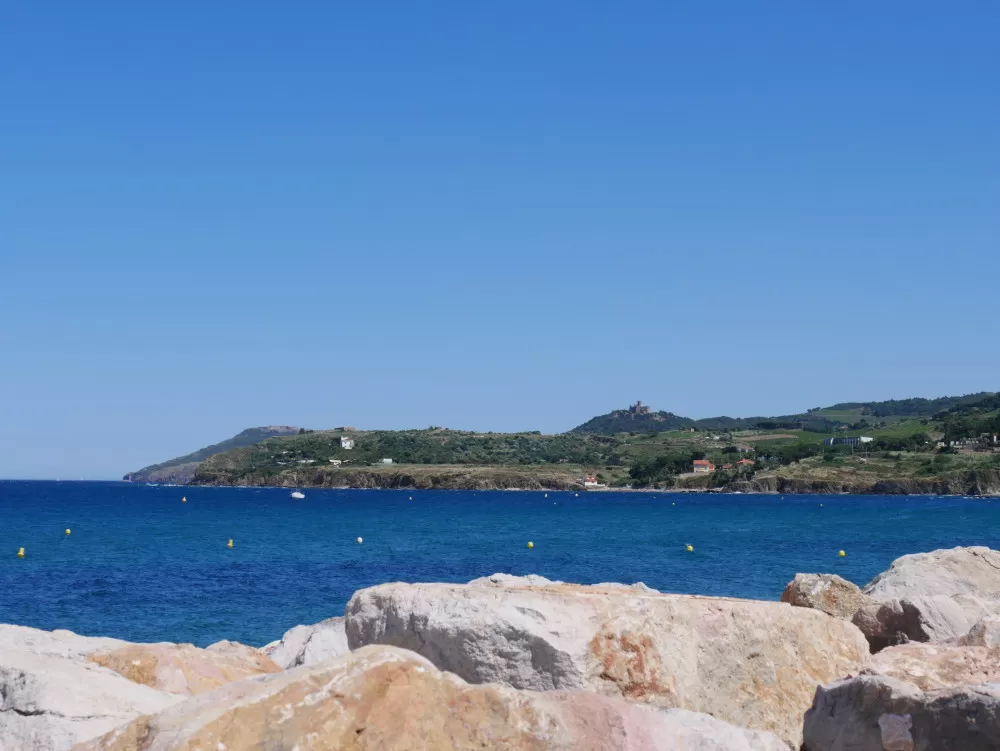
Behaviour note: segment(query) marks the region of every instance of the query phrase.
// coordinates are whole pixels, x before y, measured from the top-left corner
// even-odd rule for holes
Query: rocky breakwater
[[[961,547],[903,556],[862,589],[834,575],[800,574],[787,586],[782,599],[797,606],[822,610],[855,623],[865,634],[875,654],[860,673],[820,687],[804,722],[804,747],[808,751],[976,751],[1000,747],[1000,616],[1000,552],[983,547]]]
[[[208,690],[245,676],[276,671],[280,668],[254,649],[226,642],[204,650],[188,645],[160,644],[133,644],[115,639],[84,637],[65,630],[49,632],[17,626],[0,625],[0,751],[63,751],[84,740],[92,738],[137,717],[160,711],[181,701],[186,696]]]
[[[931,645],[914,643],[887,648],[874,657],[860,675],[831,683],[818,689],[813,705],[804,717],[804,751],[994,751],[1000,747],[1000,648]]]
[[[781,600],[797,606],[816,609],[851,621],[861,629],[875,652],[890,646],[911,641],[947,644],[964,638],[984,645],[987,640],[1000,638],[1000,624],[995,620],[1000,611],[1000,552],[986,547],[958,547],[904,556],[894,561],[888,570],[880,574],[862,589],[836,575],[824,574],[797,574],[785,589]]]
[[[414,650],[439,667],[475,684],[494,683],[535,691],[584,690],[663,708],[680,708],[708,714],[738,726],[770,731],[797,747],[801,739],[803,712],[809,707],[818,686],[858,671],[869,657],[865,637],[852,624],[813,610],[772,602],[662,594],[641,585],[571,585],[535,577],[494,576],[466,584],[385,584],[356,592],[346,608],[346,631],[351,648],[381,643]]]
[[[713,718],[680,710],[664,711],[586,692],[529,692],[498,685],[470,685],[455,675],[438,670],[431,662],[409,651],[383,646],[371,646],[320,663],[231,684],[189,700],[152,717],[144,717],[79,747],[78,751],[170,751],[182,749],[307,749],[326,751],[352,748],[407,751],[411,749],[459,749],[652,751],[787,751],[787,746],[772,734],[739,729]]]

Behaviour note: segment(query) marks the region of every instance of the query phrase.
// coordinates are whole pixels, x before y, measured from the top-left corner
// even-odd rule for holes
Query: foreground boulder
[[[972,647],[913,643],[888,648],[873,656],[862,672],[866,674],[882,675],[908,682],[925,691],[943,688],[990,683],[1000,683],[1000,648]]]
[[[1000,648],[911,643],[887,648],[872,657],[860,676],[839,681],[818,689],[812,708],[805,715],[804,747],[810,751],[917,751],[997,749],[1000,745]]]
[[[957,640],[958,645],[973,646],[993,647],[1000,646],[1000,615],[991,615],[983,618],[973,625],[968,632]]]
[[[866,636],[874,653],[886,647],[910,641],[938,643],[956,639],[966,635],[975,624],[991,613],[994,606],[970,595],[948,596],[944,594],[909,598],[895,598],[864,605],[854,615],[852,621]]]
[[[903,556],[895,560],[888,570],[879,575],[863,589],[863,593],[881,600],[896,598],[908,598],[943,595],[949,596],[972,595],[983,600],[1000,600],[1000,552],[986,547],[959,547]]]
[[[25,651],[1,651],[0,656],[0,751],[67,751],[76,743],[98,736],[141,715],[157,712],[181,700],[176,696],[134,683],[114,672],[72,657]]]
[[[816,609],[838,618],[849,619],[863,606],[872,601],[856,585],[835,574],[808,574],[798,573],[786,587],[780,601],[796,606]]]
[[[380,642],[413,650],[471,683],[499,683],[530,690],[584,689],[662,707],[676,707],[707,713],[739,726],[772,731],[794,745],[800,741],[802,714],[811,702],[816,686],[857,671],[869,656],[865,638],[852,624],[816,611],[773,602],[672,595],[620,587],[517,583],[508,579],[497,585],[482,579],[471,585],[437,584],[388,584],[357,591],[347,606],[347,636],[352,649]]]
[[[278,672],[281,668],[260,651],[235,642],[220,642],[206,649],[200,649],[190,644],[157,643],[153,644],[127,644],[112,651],[91,653],[88,657],[89,661],[118,673],[133,682],[175,694],[189,695],[201,693],[249,676]]]
[[[914,641],[937,643],[956,642],[970,632],[977,623],[992,615],[1000,614],[1000,552],[984,547],[960,547],[904,556],[897,559],[862,590],[837,575],[799,574],[786,587],[781,599],[796,606],[815,608],[836,616],[849,619],[865,634],[872,650],[876,652],[888,646]]]
[[[813,706],[805,713],[803,751],[996,751],[1000,746],[1000,684],[990,684],[946,688],[924,692],[913,684],[882,675],[861,675],[818,688]]]
[[[305,665],[314,665],[332,658],[341,656],[349,652],[343,617],[334,617],[312,625],[299,625],[286,632],[280,641],[263,648],[264,652],[279,666],[283,669]]]
[[[576,749],[654,751],[788,751],[782,742],[770,734],[737,729],[711,717],[680,711],[660,711],[585,692],[526,693],[502,686],[470,686],[456,676],[437,670],[430,662],[410,652],[389,647],[369,647],[326,662],[232,684],[191,699],[156,716],[145,717],[82,746],[78,751],[168,751],[184,749],[306,749],[324,751],[344,749],[378,749],[388,751],[418,749]]]
[[[156,712],[182,700],[182,696],[210,690],[229,682],[262,673],[275,672],[281,669],[258,650],[232,642],[220,642],[204,650],[189,644],[134,644],[116,639],[82,636],[63,630],[50,632],[21,626],[0,625],[0,751],[24,751],[29,750],[62,751],[81,741],[96,737],[141,715]]]
[[[29,627],[6,624],[0,624],[0,651],[17,651],[83,661],[89,654],[100,651],[111,651],[127,645],[129,642],[111,638],[83,636],[67,630],[47,631]]]

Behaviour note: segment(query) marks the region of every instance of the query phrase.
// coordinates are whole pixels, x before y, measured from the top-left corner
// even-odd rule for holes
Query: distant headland
[[[734,492],[1000,495],[1000,393],[982,392],[963,396],[841,403],[796,414],[764,417],[693,419],[654,409],[640,402],[593,418],[564,433],[546,435],[536,431],[509,433],[459,431],[437,426],[406,430],[360,430],[349,426],[320,431],[290,426],[253,427],[227,440],[125,475],[132,482],[251,486],[449,489],[641,489]]]

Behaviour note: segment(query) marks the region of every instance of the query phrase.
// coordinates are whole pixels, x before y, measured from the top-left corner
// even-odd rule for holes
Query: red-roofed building
[[[742,459],[737,462],[738,465],[752,465],[755,463],[753,460],[747,459]]]
[[[711,462],[704,459],[694,460],[693,464],[695,473],[711,473],[715,471],[715,465]]]

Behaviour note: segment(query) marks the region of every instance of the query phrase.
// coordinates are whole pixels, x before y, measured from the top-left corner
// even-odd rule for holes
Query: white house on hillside
[[[340,439],[340,444],[342,449],[349,450],[353,449],[355,445],[355,440],[346,436],[342,436]]]

